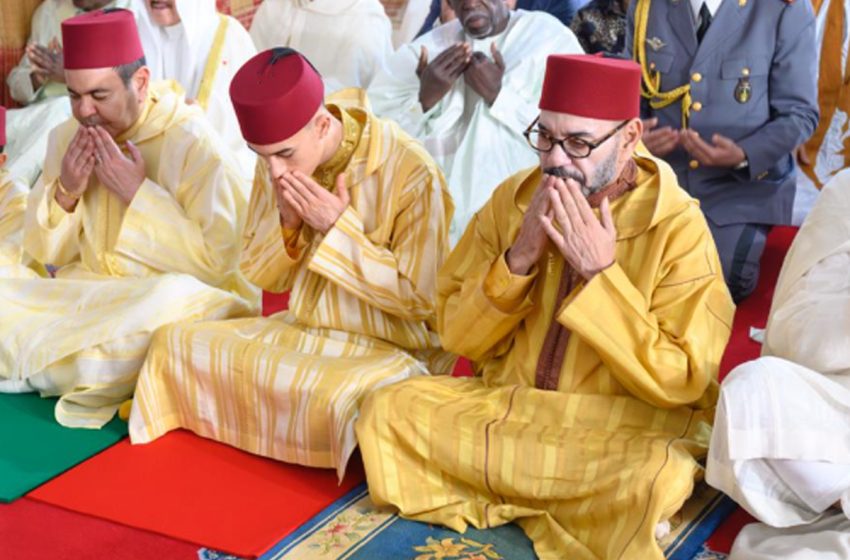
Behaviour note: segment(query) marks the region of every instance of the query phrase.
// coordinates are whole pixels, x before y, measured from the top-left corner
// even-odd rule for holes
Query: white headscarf
[[[219,23],[215,0],[176,0],[176,8],[181,20],[177,25],[166,27],[158,26],[150,17],[147,0],[133,0],[140,36],[152,80],[174,79],[184,87],[188,98],[195,98],[198,94],[207,60]]]

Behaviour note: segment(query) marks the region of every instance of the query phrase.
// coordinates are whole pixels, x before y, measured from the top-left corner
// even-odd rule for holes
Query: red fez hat
[[[640,117],[640,94],[641,74],[640,65],[630,60],[609,58],[593,55],[556,55],[548,56],[539,109],[602,120],[627,120]]]
[[[307,125],[323,102],[324,86],[320,75],[303,55],[291,48],[274,48],[257,54],[243,65],[231,81],[230,94],[244,139],[250,143],[260,145],[274,144],[290,138]]]
[[[6,142],[6,108],[0,105],[0,146],[5,146]]]
[[[114,67],[134,62],[144,56],[133,12],[123,9],[108,9],[84,13],[66,20],[61,23],[62,28],[64,67],[70,70]]]

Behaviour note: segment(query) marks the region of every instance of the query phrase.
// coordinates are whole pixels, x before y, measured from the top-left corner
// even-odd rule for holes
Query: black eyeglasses
[[[623,122],[603,137],[594,142],[589,141],[577,136],[571,136],[561,139],[554,138],[546,132],[533,127],[540,121],[538,116],[523,133],[530,147],[536,151],[542,153],[549,153],[557,144],[570,157],[576,159],[586,158],[596,149],[622,129],[629,122],[628,120]]]

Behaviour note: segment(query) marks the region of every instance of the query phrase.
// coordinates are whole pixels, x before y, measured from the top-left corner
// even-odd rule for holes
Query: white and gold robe
[[[31,276],[31,271],[23,266],[23,226],[27,195],[29,191],[28,187],[12,177],[5,169],[0,168],[0,277],[8,277],[20,275]]]
[[[442,351],[434,328],[436,273],[448,253],[447,230],[452,208],[441,173],[427,153],[394,124],[369,115],[362,100],[348,105],[346,138],[358,142],[344,171],[352,202],[325,236],[303,225],[295,244],[285,247],[277,208],[265,165],[259,165],[250,208],[242,268],[251,280],[272,293],[291,290],[290,309],[268,318],[172,326],[158,332],[141,374],[130,419],[130,437],[134,443],[147,443],[179,427],[260,455],[315,467],[336,468],[340,477],[356,444],[353,427],[363,397],[376,388],[431,371],[449,371],[453,359]],[[342,107],[348,100],[329,98],[332,107]],[[358,138],[355,121],[362,127]]]
[[[186,106],[179,95],[160,84],[152,84],[144,110],[134,126],[116,140],[121,147],[129,139],[140,149],[146,164],[146,178],[128,207],[98,181],[95,175],[72,213],[66,213],[55,200],[62,158],[79,124],[69,120],[51,133],[43,177],[29,195],[24,228],[24,249],[38,261],[59,267],[55,279],[0,279],[0,392],[38,391],[44,396],[61,396],[56,407],[56,419],[65,426],[97,428],[109,421],[120,404],[130,396],[154,329],[179,320],[215,319],[255,314],[260,293],[242,277],[238,265],[249,186],[219,155],[223,149],[220,140],[212,134],[199,108]]]

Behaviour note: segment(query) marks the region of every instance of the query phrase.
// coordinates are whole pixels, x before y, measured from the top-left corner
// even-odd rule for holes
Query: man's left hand
[[[310,177],[298,171],[292,173],[285,173],[283,177],[283,191],[282,195],[287,203],[299,214],[304,222],[315,230],[325,234],[331,229],[350,203],[350,197],[346,187],[343,173],[338,175],[336,181],[336,193],[331,193],[316,182]]]
[[[95,173],[100,181],[123,201],[129,205],[145,179],[145,163],[141,154],[137,147],[127,140],[126,146],[130,154],[130,158],[123,155],[118,146],[108,132],[99,125],[90,129],[95,142]]]
[[[600,209],[601,219],[597,219],[583,194],[577,182],[571,179],[559,179],[550,193],[552,213],[553,217],[541,216],[540,220],[546,233],[572,268],[588,281],[615,262],[616,242],[617,234],[607,197],[602,202]]]
[[[742,148],[730,139],[715,133],[712,138],[712,144],[709,144],[702,139],[697,132],[691,129],[680,131],[682,145],[687,152],[703,166],[716,167],[735,168],[746,160],[746,154]]]
[[[494,43],[491,44],[492,63],[484,53],[477,51],[473,53],[470,61],[464,73],[465,82],[485,100],[492,107],[501,90],[505,67],[504,59]]]

